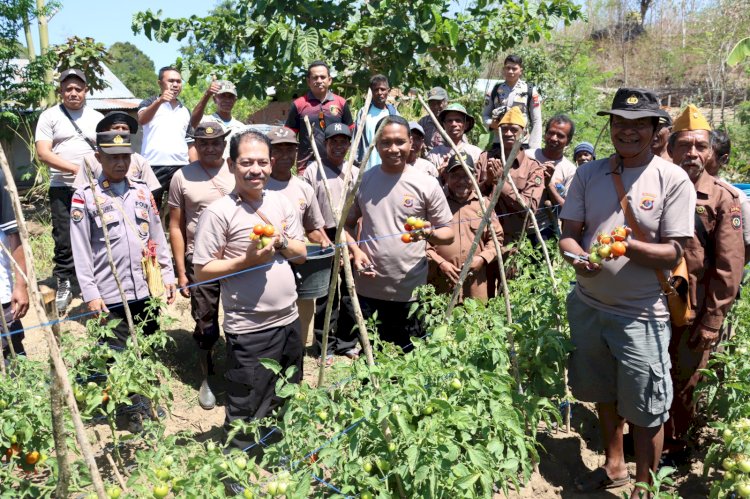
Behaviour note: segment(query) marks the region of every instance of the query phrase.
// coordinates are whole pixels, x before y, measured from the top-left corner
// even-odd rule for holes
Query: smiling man
[[[238,100],[238,96],[235,84],[227,80],[216,80],[211,83],[191,114],[191,125],[194,129],[203,121],[211,120],[221,122],[224,128],[228,133],[226,140],[226,146],[223,154],[224,158],[229,157],[229,145],[232,135],[244,127],[245,125],[233,116],[233,109]],[[210,99],[215,103],[216,111],[208,118],[204,118],[205,109]]]
[[[97,124],[103,117],[100,113],[86,106],[87,81],[83,72],[78,69],[68,69],[61,73],[59,80],[62,103],[43,112],[38,120],[35,137],[37,155],[50,169],[50,187],[48,191],[54,244],[54,267],[53,274],[57,281],[56,306],[59,313],[63,313],[72,300],[71,280],[75,274],[70,238],[69,217],[74,189],[75,177],[82,165],[84,157],[96,149],[95,145]]]
[[[623,427],[627,419],[634,434],[636,482],[651,483],[650,471],[656,472],[664,440],[663,424],[669,419],[669,409],[672,402],[672,384],[669,377],[670,315],[657,272],[666,273],[683,257],[685,243],[693,236],[694,218],[696,195],[688,175],[681,169],[652,154],[651,145],[659,124],[659,102],[656,95],[646,90],[621,88],[614,97],[612,108],[597,114],[609,116],[610,136],[616,154],[584,164],[577,170],[560,217],[564,221],[559,251],[585,256],[600,232],[610,233],[616,226],[634,226],[626,220],[616,186],[621,182],[635,221],[644,234],[643,240],[630,236],[626,238],[627,251],[624,256],[597,265],[580,258],[564,257],[575,267],[577,282],[567,299],[567,310],[574,350],[569,357],[569,385],[578,401],[596,402],[606,459],[603,465],[576,480],[578,491],[590,491],[626,485],[630,482],[623,451]],[[630,497],[636,499],[644,491],[635,486]]]
[[[362,167],[369,169],[376,165],[382,163],[376,149],[371,152],[367,165],[362,165],[362,162],[367,149],[374,139],[375,131],[380,120],[386,116],[399,114],[395,107],[387,102],[388,95],[390,91],[390,86],[387,77],[381,74],[377,74],[370,79],[370,89],[372,92],[372,101],[366,117],[364,131],[357,153],[357,159]],[[356,133],[356,126],[360,121],[365,109],[360,109],[357,114],[355,120],[355,128],[354,133]]]
[[[453,142],[459,152],[465,152],[476,164],[482,151],[479,147],[472,145],[464,138],[473,128],[475,123],[474,119],[461,104],[450,104],[438,115],[438,119],[449,137]],[[445,144],[441,144],[432,148],[428,155],[427,159],[434,164],[440,175],[446,167],[449,159],[454,153],[450,145]],[[484,177],[484,170],[477,170],[475,173],[481,183]]]
[[[231,139],[228,165],[235,178],[235,190],[206,207],[198,221],[193,259],[197,280],[204,281],[218,279],[220,283],[227,353],[227,385],[224,430],[227,435],[234,420],[248,421],[270,416],[284,401],[275,394],[275,386],[279,376],[259,363],[261,358],[270,358],[280,363],[282,374],[289,367],[296,366],[296,371],[287,381],[297,383],[301,380],[303,355],[298,320],[296,282],[288,260],[302,263],[307,258],[304,237],[296,209],[283,194],[264,189],[272,171],[269,139],[262,133],[249,130],[237,134]],[[254,444],[254,436],[238,433],[228,444],[243,450]],[[273,226],[273,233],[264,240],[257,241],[250,238],[256,225]]]

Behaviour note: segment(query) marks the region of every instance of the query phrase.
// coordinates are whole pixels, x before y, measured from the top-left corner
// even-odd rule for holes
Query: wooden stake
[[[50,372],[52,380],[52,384],[50,392],[50,400],[52,411],[52,429],[56,452],[56,457],[58,464],[58,478],[54,496],[62,498],[68,497],[68,490],[71,477],[70,461],[68,453],[67,436],[65,429],[64,416],[64,403],[63,390],[55,371],[55,367],[54,363],[50,361]],[[50,310],[49,318],[52,323],[52,331],[58,342],[60,339],[60,326],[58,320],[59,319],[56,305],[54,303],[47,309]]]
[[[59,346],[50,328],[43,327],[51,359],[55,367],[55,373],[71,413],[78,443],[82,454],[89,469],[94,487],[99,499],[107,499],[102,479],[78,409],[69,378],[69,373],[63,361]],[[6,178],[6,188],[10,196],[18,225],[19,233],[25,257],[29,282],[29,289],[30,301],[33,305],[37,314],[40,319],[46,316],[42,303],[35,272],[33,254],[29,242],[28,232],[15,182],[3,147],[0,144],[0,166]]]

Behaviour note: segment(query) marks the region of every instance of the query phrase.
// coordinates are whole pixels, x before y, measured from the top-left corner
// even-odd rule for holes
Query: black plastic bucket
[[[293,267],[297,284],[297,289],[298,299],[316,299],[327,295],[330,282],[331,268],[334,250],[332,246],[322,250],[320,245],[316,244],[309,244],[307,247],[307,261],[303,264],[294,264]]]

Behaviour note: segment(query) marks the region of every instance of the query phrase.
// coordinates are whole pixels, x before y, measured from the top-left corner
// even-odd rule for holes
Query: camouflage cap
[[[235,84],[227,80],[222,80],[218,82],[220,86],[219,90],[217,91],[217,95],[224,93],[229,93],[237,97],[237,93]]]

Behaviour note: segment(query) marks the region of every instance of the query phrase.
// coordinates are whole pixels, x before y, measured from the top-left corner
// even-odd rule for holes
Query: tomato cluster
[[[404,224],[404,229],[408,232],[401,236],[401,240],[406,243],[416,242],[424,238],[424,229],[427,224],[427,221],[419,217],[409,216]],[[414,236],[420,236],[419,238],[415,238]]]
[[[725,428],[722,433],[722,439],[724,443],[726,452],[725,456],[721,461],[721,467],[724,471],[724,480],[730,484],[736,495],[742,498],[750,498],[750,455],[746,454],[750,451],[750,419],[746,418],[741,418]]]
[[[258,224],[253,227],[253,231],[250,237],[251,240],[258,241],[257,246],[258,249],[262,249],[272,243],[272,237],[276,233],[274,225],[268,224]]]
[[[605,260],[615,259],[625,255],[627,249],[626,240],[628,235],[627,226],[618,226],[608,234],[604,232],[598,234],[596,242],[593,243],[589,251],[589,262],[598,264]]]

